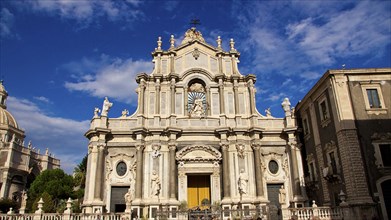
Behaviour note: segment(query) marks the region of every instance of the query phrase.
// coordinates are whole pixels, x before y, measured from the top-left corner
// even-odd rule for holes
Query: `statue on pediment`
[[[186,31],[185,36],[182,42],[182,44],[194,41],[195,40],[202,41],[200,42],[205,42],[205,41],[200,31],[197,31],[194,27]]]

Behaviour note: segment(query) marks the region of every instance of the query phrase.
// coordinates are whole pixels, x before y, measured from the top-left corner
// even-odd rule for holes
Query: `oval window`
[[[125,175],[125,174],[127,170],[127,166],[125,162],[122,161],[118,163],[116,169],[118,175],[121,176]]]
[[[279,169],[279,165],[278,164],[275,160],[271,160],[269,163],[269,170],[272,174],[276,174],[277,173]]]

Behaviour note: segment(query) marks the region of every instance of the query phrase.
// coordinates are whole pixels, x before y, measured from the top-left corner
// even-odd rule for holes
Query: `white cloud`
[[[2,8],[0,12],[0,36],[1,38],[10,37],[12,36],[12,33],[11,28],[14,22],[14,15],[6,8]]]
[[[111,1],[101,0],[93,1],[57,0],[31,0],[29,1],[24,1],[20,3],[15,3],[22,7],[26,8],[35,12],[44,12],[52,16],[58,16],[64,19],[74,20],[83,25],[86,26],[95,21],[99,17],[105,17],[111,21],[123,20],[127,22],[144,18],[144,14],[137,8],[143,3],[137,0],[119,1]]]
[[[75,66],[79,75],[74,75],[77,77],[77,82],[66,82],[65,87],[71,91],[80,91],[85,92],[95,97],[103,97],[107,96],[126,103],[131,103],[138,99],[135,91],[137,84],[135,80],[136,75],[141,72],[145,72],[149,73],[152,69],[153,64],[149,61],[140,60],[134,61],[131,59],[123,60],[119,58],[109,58],[105,56],[103,59],[97,60],[84,58],[78,65],[77,62],[72,62],[71,66]],[[88,70],[90,66],[92,70]],[[89,64],[86,66],[83,64]],[[84,73],[88,72],[88,74]]]
[[[45,103],[49,103],[48,104],[52,102],[47,98],[43,96],[38,96],[40,97],[32,97],[36,100],[38,100]]]
[[[242,38],[247,40],[241,44],[247,56],[252,56],[252,63],[255,71],[260,71],[264,74],[277,74],[285,76],[290,76],[294,75],[298,77],[315,79],[327,69],[333,66],[342,59],[350,59],[356,56],[362,57],[367,56],[373,57],[383,53],[388,45],[391,44],[391,19],[389,10],[390,2],[384,1],[377,1],[343,2],[337,5],[316,1],[309,5],[289,1],[270,4],[266,2],[260,3],[256,2],[250,7],[242,7],[232,14],[241,14],[240,24],[243,28],[242,33]]]
[[[389,11],[381,5],[368,2],[360,2],[355,7],[349,10],[329,13],[324,24],[318,25],[314,19],[309,18],[287,26],[287,30],[288,38],[294,40],[309,57],[318,64],[325,64],[329,65],[335,62],[336,57],[346,57],[358,55],[376,54],[383,49],[385,45],[390,44],[391,31],[390,30],[391,17],[389,15]]]
[[[278,100],[282,100],[285,96],[286,98],[286,94],[282,92],[278,93],[273,93],[266,98],[266,100],[270,100],[270,101],[274,102]]]
[[[9,96],[7,104],[8,110],[12,113],[21,128],[25,130],[26,136],[25,140],[26,144],[31,139],[34,147],[41,149],[43,153],[45,148],[49,148],[49,151],[61,160],[61,167],[68,173],[72,172],[75,165],[79,163],[84,156],[84,155],[79,152],[87,152],[87,139],[82,135],[88,130],[89,124],[89,120],[79,121],[65,118],[48,116],[46,113],[41,110],[37,104],[28,100]]]

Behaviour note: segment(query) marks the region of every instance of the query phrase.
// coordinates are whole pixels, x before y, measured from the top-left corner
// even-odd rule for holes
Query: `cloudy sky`
[[[242,74],[257,74],[257,108],[261,113],[270,106],[273,116],[282,117],[281,101],[288,96],[293,104],[297,103],[327,69],[340,69],[344,63],[349,68],[391,67],[391,1],[218,1],[170,1],[156,0],[152,1],[130,0],[105,1],[69,0],[0,0],[0,75],[9,94],[7,106],[27,135],[26,143],[31,139],[34,146],[43,150],[48,147],[55,156],[61,159],[62,167],[69,173],[87,152],[87,140],[83,135],[87,131],[94,107],[101,107],[104,97],[108,96],[114,104],[108,117],[118,117],[125,108],[132,112],[136,109],[135,75],[140,72],[152,72],[151,53],[156,46],[156,40],[161,35],[164,49],[168,49],[171,33],[179,40],[189,27],[190,20],[196,18],[202,20],[199,29],[208,43],[216,47],[216,36],[221,36],[224,48],[228,48],[229,39],[234,38],[235,46],[241,54],[239,68]]]

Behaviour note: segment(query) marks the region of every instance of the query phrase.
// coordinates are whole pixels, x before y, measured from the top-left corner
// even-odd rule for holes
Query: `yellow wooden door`
[[[202,201],[206,199],[210,202],[210,176],[206,175],[192,175],[194,176],[189,175],[188,178],[188,207],[191,208],[202,205]]]

